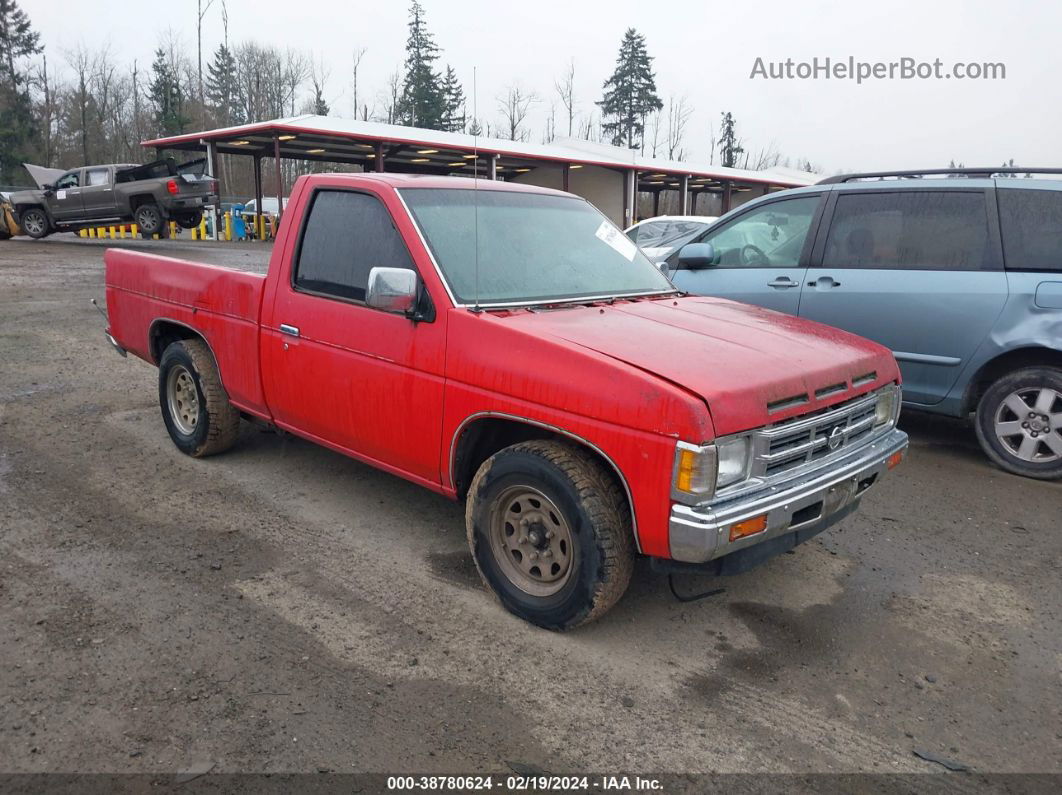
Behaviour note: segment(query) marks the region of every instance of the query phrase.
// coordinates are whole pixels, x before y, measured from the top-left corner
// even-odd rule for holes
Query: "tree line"
[[[142,162],[141,140],[306,113],[329,115],[330,68],[299,50],[266,45],[251,40],[229,41],[226,0],[197,0],[197,48],[191,53],[173,30],[162,33],[150,63],[123,63],[109,45],[93,50],[81,45],[57,54],[46,49],[18,0],[0,0],[0,185],[25,184],[24,161],[57,167],[109,162]],[[686,160],[693,108],[685,96],[661,97],[645,37],[632,27],[623,34],[613,72],[601,88],[601,97],[585,111],[578,98],[575,59],[570,60],[546,97],[516,81],[494,98],[493,113],[476,116],[455,69],[444,61],[419,0],[411,0],[404,57],[377,92],[366,92],[359,83],[359,70],[366,48],[355,49],[346,82],[353,95],[352,112],[357,119],[526,141],[536,138],[529,122],[533,110],[545,104],[545,123],[538,137],[543,143],[565,136],[605,142],[673,160]],[[717,132],[712,128],[697,135],[706,146],[712,164],[757,169],[789,164],[774,144],[754,150],[740,137],[734,115],[721,112]],[[211,9],[220,14],[223,39],[212,53],[201,51],[203,21]],[[250,180],[249,165],[233,161],[222,163],[227,178],[245,191]],[[284,168],[304,171],[321,165],[290,163]],[[805,159],[793,161],[796,167],[819,170]]]

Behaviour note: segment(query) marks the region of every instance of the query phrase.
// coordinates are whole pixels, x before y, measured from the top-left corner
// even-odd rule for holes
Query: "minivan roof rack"
[[[1062,168],[1047,168],[1015,167],[1007,166],[1003,167],[969,168],[965,167],[953,168],[895,171],[870,172],[836,175],[822,180],[817,184],[840,184],[862,179],[905,178],[920,178],[924,176],[936,176],[941,175],[971,178],[988,178],[996,174],[1062,174]]]

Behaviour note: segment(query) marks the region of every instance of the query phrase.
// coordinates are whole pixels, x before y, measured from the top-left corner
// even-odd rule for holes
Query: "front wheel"
[[[40,239],[45,237],[51,232],[51,225],[46,213],[41,208],[31,208],[22,213],[20,219],[20,225],[23,231],[30,237],[36,239]]]
[[[978,439],[984,451],[993,462],[1008,472],[1038,479],[1062,479],[1062,370],[1052,367],[1027,367],[1012,372],[996,380],[984,394],[977,407],[975,425]]]
[[[510,612],[534,624],[552,630],[566,630],[591,621],[607,612],[623,595],[631,578],[634,556],[630,513],[625,497],[616,482],[597,460],[581,448],[564,442],[532,441],[509,446],[488,459],[480,468],[470,486],[466,508],[466,525],[469,544],[482,579]]]
[[[144,237],[150,237],[158,233],[162,230],[163,220],[159,207],[153,203],[145,203],[138,206],[133,216],[141,232]]]
[[[238,411],[229,401],[212,355],[206,344],[200,340],[188,339],[172,343],[165,350],[159,364],[159,389],[161,409],[164,422],[172,440],[179,450],[192,457],[202,457],[223,452],[234,444],[238,435],[240,415]]]

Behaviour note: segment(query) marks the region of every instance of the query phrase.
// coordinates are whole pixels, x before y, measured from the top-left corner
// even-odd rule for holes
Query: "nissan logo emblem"
[[[843,440],[844,434],[843,426],[839,425],[833,428],[828,437],[827,441],[829,450],[836,450],[841,444]]]

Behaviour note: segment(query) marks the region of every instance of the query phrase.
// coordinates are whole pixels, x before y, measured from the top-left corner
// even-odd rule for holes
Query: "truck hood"
[[[892,352],[879,344],[823,324],[753,306],[709,297],[668,297],[517,313],[510,319],[534,334],[554,337],[610,357],[672,383],[702,399],[707,405],[718,436],[754,428],[838,403],[900,378]]]

